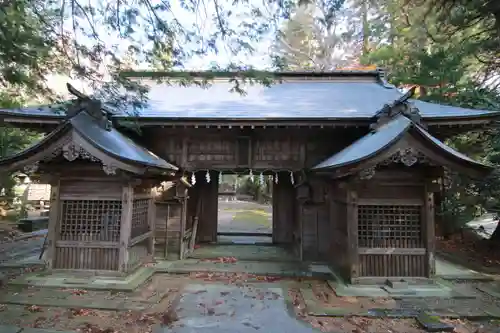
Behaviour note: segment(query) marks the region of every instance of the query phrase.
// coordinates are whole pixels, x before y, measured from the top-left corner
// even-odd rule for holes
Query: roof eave
[[[350,161],[329,166],[319,167],[315,166],[310,170],[319,171],[327,171],[341,168],[362,163],[367,161],[378,156],[388,150],[392,147],[409,131],[412,126],[412,123],[409,123],[406,127],[402,128],[400,132],[390,141],[386,144],[375,151],[360,158],[354,159]],[[332,157],[336,155],[335,153]],[[356,142],[352,143],[355,144]]]
[[[102,153],[114,159],[123,163],[142,168],[146,170],[162,170],[157,172],[179,171],[178,167],[173,165],[162,159],[167,165],[163,167],[159,165],[125,158],[113,152],[103,149],[100,145],[96,144],[92,138],[87,137],[85,133],[76,127],[74,125],[73,128],[83,140],[85,140],[88,144],[97,149]]]

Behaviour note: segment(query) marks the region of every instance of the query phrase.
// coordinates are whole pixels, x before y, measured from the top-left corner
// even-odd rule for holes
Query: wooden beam
[[[129,254],[128,249],[130,240],[131,232],[132,213],[133,205],[133,188],[130,182],[122,186],[122,210],[120,232],[119,257],[119,263],[118,268],[120,272],[127,272],[128,263],[129,259]]]
[[[421,255],[425,255],[427,251],[426,250],[425,248],[359,248],[358,250],[358,254],[361,255]]]

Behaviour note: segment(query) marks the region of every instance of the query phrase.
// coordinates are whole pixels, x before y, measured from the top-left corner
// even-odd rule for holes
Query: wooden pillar
[[[205,172],[197,174],[197,182],[193,188],[197,188],[198,194],[201,200],[201,210],[198,228],[199,232],[198,238],[200,242],[217,242],[218,208],[218,190],[217,173],[211,171],[211,182],[206,184],[205,177]]]
[[[424,202],[422,218],[423,230],[423,234],[426,250],[427,277],[432,277],[436,274],[435,251],[435,223],[434,200],[434,193],[429,190],[433,190],[427,184],[424,191]]]
[[[128,249],[130,240],[131,232],[132,213],[133,205],[133,187],[130,182],[122,186],[122,209],[120,231],[119,254],[119,263],[118,267],[119,271],[125,273],[127,269],[129,258],[129,254]]]
[[[347,254],[349,266],[348,272],[351,283],[354,279],[358,278],[359,272],[359,265],[358,242],[358,196],[356,191],[350,188],[347,188],[347,207],[346,205],[347,213]]]
[[[185,258],[186,248],[186,242],[185,237],[186,239],[187,219],[187,201],[185,197],[181,197],[183,198],[180,198],[181,207],[180,216],[180,234],[179,259],[182,260]]]
[[[156,206],[154,200],[154,191],[153,187],[150,191],[150,197],[148,207],[148,221],[149,231],[151,232],[151,236],[148,239],[148,254],[153,256],[154,258],[155,250],[155,235],[154,230],[155,232],[156,210]]]
[[[49,220],[47,238],[45,256],[46,265],[49,270],[53,268],[56,252],[56,243],[59,237],[58,232],[58,228],[61,216],[60,187],[60,178],[51,181],[51,190],[50,205]]]
[[[272,235],[273,243],[278,244],[290,244],[293,240],[293,220],[295,212],[295,207],[298,203],[296,198],[294,185],[290,182],[290,174],[286,172],[280,172],[278,175],[278,183],[273,183],[272,212]]]

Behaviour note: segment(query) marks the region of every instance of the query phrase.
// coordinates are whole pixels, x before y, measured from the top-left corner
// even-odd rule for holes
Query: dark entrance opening
[[[269,176],[251,174],[243,176],[232,174],[225,174],[219,183],[218,200],[217,243],[222,244],[272,244],[273,240],[272,191],[272,178]]]

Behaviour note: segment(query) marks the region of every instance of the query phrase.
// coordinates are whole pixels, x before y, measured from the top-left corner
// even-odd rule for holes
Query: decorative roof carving
[[[414,123],[426,128],[422,121],[422,117],[420,113],[418,108],[412,103],[408,100],[415,94],[416,86],[413,86],[404,94],[402,96],[391,103],[385,104],[383,108],[375,114],[374,118],[376,119],[376,122],[371,125],[371,129],[376,129],[390,121],[400,114],[404,115]]]
[[[92,162],[98,162],[102,164],[103,171],[108,175],[115,175],[118,167],[109,162],[100,159],[94,156],[82,147],[78,145],[73,142],[69,141],[70,142],[64,142],[54,149],[51,153],[40,160],[26,166],[22,169],[25,173],[30,175],[37,172],[39,168],[41,162],[47,162],[51,161],[60,156],[62,156],[66,161],[72,162],[78,159],[91,161]]]
[[[112,122],[108,117],[108,113],[103,109],[103,105],[101,101],[90,97],[86,95],[74,88],[71,84],[67,83],[67,87],[69,92],[77,98],[75,102],[68,107],[66,114],[68,119],[70,119],[76,116],[81,112],[84,111],[96,120],[97,123],[104,129],[108,131],[112,130]]]
[[[426,155],[419,151],[411,147],[408,147],[399,149],[394,153],[387,158],[380,162],[375,165],[370,166],[358,172],[358,177],[363,180],[371,179],[376,173],[376,169],[382,166],[387,166],[393,164],[402,164],[407,167],[410,167],[417,164],[421,164],[434,165],[432,161],[428,159]]]

